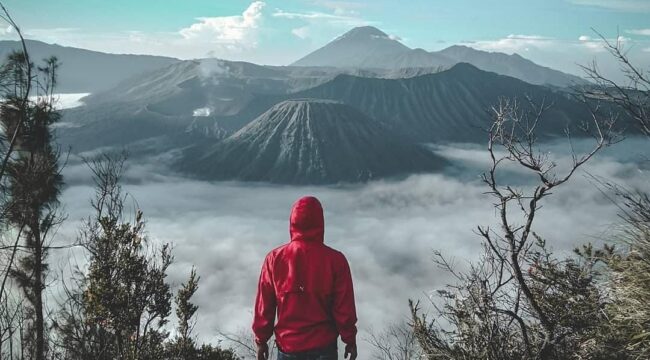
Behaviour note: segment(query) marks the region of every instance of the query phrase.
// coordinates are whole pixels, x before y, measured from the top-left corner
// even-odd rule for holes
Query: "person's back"
[[[336,342],[339,334],[346,345],[346,357],[349,352],[352,360],[356,358],[356,315],[352,283],[348,262],[342,253],[324,245],[324,222],[321,204],[313,197],[303,197],[295,203],[291,212],[290,225],[291,242],[269,252],[264,262],[259,281],[255,307],[253,329],[258,347],[258,359],[268,359],[268,347],[266,343],[274,331],[279,351],[279,359],[317,359],[328,360],[337,358]],[[277,323],[274,323],[277,311]]]

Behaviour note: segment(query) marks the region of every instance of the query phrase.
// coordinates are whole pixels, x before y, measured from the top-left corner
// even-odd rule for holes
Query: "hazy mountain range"
[[[328,77],[341,73],[393,78],[413,76],[439,71],[440,67],[448,68],[459,62],[470,63],[480,69],[514,77],[533,84],[547,84],[561,87],[586,82],[579,77],[538,65],[516,54],[510,55],[482,51],[464,46],[452,46],[437,52],[429,52],[422,49],[411,49],[374,27],[359,27],[353,29],[321,48],[296,61],[288,67],[249,65],[252,67],[274,69],[302,79],[299,85],[310,85],[305,79],[309,78],[316,82]],[[37,62],[51,56],[56,56],[63,65],[60,69],[58,91],[65,93],[95,93],[113,88],[121,82],[136,76],[160,69],[181,61],[175,58],[145,55],[111,54],[64,46],[27,39],[27,45],[33,61]],[[19,41],[0,41],[0,56],[5,56],[11,51],[20,49]]]
[[[38,65],[44,59],[55,55],[62,65],[59,69],[57,91],[63,93],[84,93],[97,92],[109,89],[130,77],[164,67],[179,61],[178,59],[157,56],[110,54],[82,49],[45,43],[33,40],[26,40],[26,44],[32,62]],[[11,51],[22,50],[20,41],[0,41],[0,57],[5,58]]]
[[[538,125],[538,134],[543,138],[557,137],[588,118],[588,111],[560,86],[583,82],[579,78],[537,65],[519,56],[484,52],[457,46],[437,52],[409,48],[374,27],[363,27],[354,29],[289,66],[268,66],[218,59],[180,60],[151,57],[159,63],[145,72],[122,73],[118,84],[107,90],[95,92],[84,99],[85,106],[66,110],[58,138],[77,152],[106,147],[129,147],[135,157],[170,153],[172,169],[194,176],[209,179],[233,179],[290,183],[322,183],[353,182],[441,169],[446,162],[423,147],[421,143],[484,142],[490,119],[488,109],[502,97],[528,98],[555,104]],[[65,69],[66,58],[60,58]]]
[[[294,66],[321,66],[386,69],[448,67],[461,62],[472,64],[480,69],[514,77],[533,84],[558,86],[562,87],[577,84],[584,84],[586,80],[562,72],[538,65],[516,54],[510,55],[482,51],[464,46],[452,46],[437,52],[429,52],[419,48],[411,49],[375,27],[367,26],[353,29],[328,44],[293,63]]]

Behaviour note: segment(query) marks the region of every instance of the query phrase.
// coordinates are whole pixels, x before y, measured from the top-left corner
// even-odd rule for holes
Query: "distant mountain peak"
[[[410,51],[414,54],[420,53],[421,54],[425,54],[423,53],[429,54],[429,52],[421,48],[415,48]]]
[[[450,51],[480,51],[476,49],[469,46],[456,44],[454,45],[452,45],[442,50],[441,51],[441,52]]]
[[[384,59],[394,57],[409,51],[409,48],[377,28],[369,26],[354,28],[327,44],[323,47],[307,55],[292,64],[294,66],[324,66],[358,68],[387,68],[384,66],[379,66]]]
[[[448,71],[454,72],[455,70],[456,72],[460,71],[467,72],[465,71],[480,72],[486,72],[482,70],[481,70],[475,66],[469,63],[465,62],[459,62],[452,66]]]
[[[339,39],[367,38],[379,37],[384,38],[389,38],[388,34],[385,33],[379,29],[375,27],[371,26],[362,26],[360,27],[356,27],[350,30],[339,37]]]

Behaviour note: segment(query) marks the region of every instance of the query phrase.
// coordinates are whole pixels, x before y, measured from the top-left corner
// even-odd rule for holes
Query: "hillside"
[[[568,125],[576,125],[587,118],[588,114],[583,105],[569,97],[566,93],[553,91],[549,88],[530,84],[514,78],[483,71],[471,65],[462,63],[445,71],[408,78],[396,79],[368,78],[341,74],[330,81],[310,89],[283,96],[256,96],[241,113],[215,120],[227,127],[245,123],[266,111],[271,105],[285,99],[310,98],[328,99],[345,103],[358,109],[371,118],[382,123],[390,129],[417,142],[484,142],[490,119],[488,111],[501,97],[519,98],[524,106],[526,96],[537,102],[545,101],[554,105],[543,118],[538,130],[540,137],[561,136]]]
[[[440,169],[445,161],[420,146],[406,142],[377,123],[350,106],[337,102],[313,99],[286,100],[274,106],[241,130],[219,143],[196,145],[184,151],[176,166],[180,171],[192,173],[201,178],[214,179],[233,179],[251,181],[266,181],[283,183],[312,184],[364,181],[379,178]]]

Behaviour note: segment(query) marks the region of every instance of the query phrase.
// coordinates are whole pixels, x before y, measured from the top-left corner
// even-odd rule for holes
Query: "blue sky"
[[[615,39],[618,30],[634,56],[643,63],[650,56],[650,0],[459,0],[451,1],[429,0],[365,0],[270,0],[256,1],[234,0],[56,0],[10,0],[4,2],[29,37],[49,42],[109,52],[165,55],[183,58],[214,56],[222,58],[280,65],[287,64],[324,44],[354,26],[373,25],[398,38],[408,46],[436,50],[455,44],[462,44],[489,51],[516,52],[539,63],[574,73],[578,71],[576,63],[584,63],[603,54],[592,28],[596,28],[608,38]],[[16,37],[11,31],[0,30],[3,39]]]

